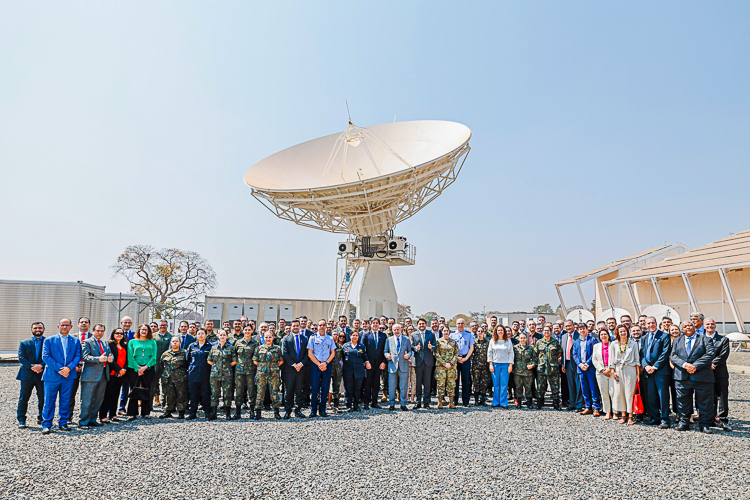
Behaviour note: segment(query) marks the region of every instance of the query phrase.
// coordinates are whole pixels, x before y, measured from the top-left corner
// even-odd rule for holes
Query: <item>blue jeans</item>
[[[329,366],[327,366],[325,371],[321,371],[317,366],[312,366],[310,369],[311,391],[311,397],[312,401],[311,406],[312,413],[315,413],[319,411],[320,414],[325,414],[326,406],[328,398],[331,371]]]
[[[602,410],[601,400],[599,394],[598,385],[596,381],[596,373],[594,367],[589,367],[589,369],[578,374],[579,375],[584,402],[585,409]]]
[[[508,407],[508,393],[507,389],[508,385],[509,377],[508,369],[509,365],[508,363],[493,363],[494,371],[491,373],[493,382],[493,393],[492,406]]]
[[[58,403],[59,409],[59,417],[58,421],[59,425],[67,425],[69,419],[70,403],[70,398],[75,377],[69,376],[68,378],[55,382],[44,382],[44,396],[43,417],[42,428],[51,428],[55,413],[55,404]],[[59,394],[59,402],[57,401]]]

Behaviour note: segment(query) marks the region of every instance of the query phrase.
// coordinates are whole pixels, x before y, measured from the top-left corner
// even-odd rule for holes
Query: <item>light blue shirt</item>
[[[332,336],[326,335],[315,334],[308,339],[307,349],[312,350],[315,357],[319,362],[326,362],[330,356],[331,352],[335,350],[335,345]]]
[[[63,363],[65,365],[67,365],[67,352],[69,336],[62,336],[64,335],[57,333],[60,338],[62,347],[64,352],[64,356]]]
[[[459,350],[458,355],[462,357],[469,353],[470,346],[474,344],[474,340],[473,336],[470,331],[465,330],[462,332],[456,331],[452,332],[449,337],[457,342]]]

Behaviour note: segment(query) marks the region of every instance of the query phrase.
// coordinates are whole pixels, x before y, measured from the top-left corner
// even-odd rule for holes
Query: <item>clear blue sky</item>
[[[545,302],[558,305],[553,282],[653,246],[676,241],[695,247],[750,227],[749,169],[750,147],[750,2],[503,2],[261,2],[6,2],[0,8],[0,279],[84,281],[107,286],[109,291],[126,291],[126,282],[112,278],[109,266],[129,243],[197,250],[216,268],[220,295],[325,298],[333,296],[335,246],[341,237],[278,220],[252,198],[241,178],[251,165],[277,150],[345,128],[347,98],[356,124],[365,126],[397,120],[440,119],[462,122],[473,130],[472,151],[457,182],[434,203],[396,229],[418,247],[417,266],[393,270],[400,301],[419,313],[434,309],[445,316],[480,309],[520,310]]]

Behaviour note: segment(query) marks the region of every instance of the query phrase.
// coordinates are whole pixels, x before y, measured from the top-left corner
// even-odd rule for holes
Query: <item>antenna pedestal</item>
[[[364,273],[359,293],[359,300],[357,310],[357,317],[366,318],[384,315],[388,317],[397,317],[398,308],[397,295],[393,281],[389,261],[369,260],[364,264]]]

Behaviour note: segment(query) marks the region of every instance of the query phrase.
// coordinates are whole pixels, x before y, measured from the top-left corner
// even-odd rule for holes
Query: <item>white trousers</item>
[[[597,371],[596,374],[596,378],[599,389],[603,411],[608,414],[612,412],[612,402],[614,399],[614,377],[611,375],[608,377]]]
[[[616,367],[616,372],[620,380],[619,382],[614,382],[614,395],[613,399],[615,411],[620,412],[633,413],[633,401],[636,384],[638,378],[636,366],[623,366],[621,367]]]

